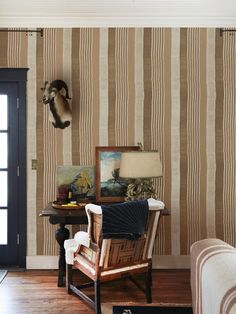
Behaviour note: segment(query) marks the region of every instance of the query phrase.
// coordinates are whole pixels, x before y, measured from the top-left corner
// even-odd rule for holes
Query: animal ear
[[[56,96],[57,90],[54,88],[53,87],[50,93],[51,96],[54,97]]]
[[[45,81],[44,83],[44,87],[39,89],[43,90],[41,91],[44,91],[46,88],[47,83],[48,85],[48,81]]]

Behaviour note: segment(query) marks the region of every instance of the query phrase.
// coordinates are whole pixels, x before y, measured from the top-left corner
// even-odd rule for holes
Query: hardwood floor
[[[57,273],[54,271],[28,271],[22,272],[9,272],[6,277],[0,285],[0,314],[29,314],[34,313],[69,314],[95,314],[92,309],[74,295],[68,295],[65,288],[57,288]],[[153,302],[176,304],[191,304],[190,278],[190,274],[189,270],[153,270]],[[112,282],[103,284],[102,288],[101,299],[103,303],[114,302],[140,302],[145,303],[145,299],[144,294],[140,291],[128,280]]]

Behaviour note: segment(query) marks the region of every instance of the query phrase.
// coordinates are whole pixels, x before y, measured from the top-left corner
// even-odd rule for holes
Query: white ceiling
[[[0,0],[0,27],[110,27],[115,26],[138,27],[149,26],[164,27],[182,27],[186,26],[211,27],[231,27],[236,26],[236,0],[135,0],[37,0]]]

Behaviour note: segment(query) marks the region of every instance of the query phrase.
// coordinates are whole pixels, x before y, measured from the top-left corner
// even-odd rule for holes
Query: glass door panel
[[[7,245],[8,241],[7,240],[7,210],[5,209],[0,209],[0,245]]]
[[[1,150],[0,159],[0,168],[7,168],[7,164],[8,150],[8,146],[7,139],[8,141],[7,134],[8,133],[4,133],[0,132],[0,152]]]
[[[7,131],[8,125],[8,99],[7,95],[0,95],[0,152],[1,150],[0,159],[0,207],[6,207],[4,208],[0,208],[0,245],[7,245],[8,243],[8,207],[7,209],[8,203],[8,173],[7,169],[8,165],[8,129]]]
[[[7,101],[7,95],[0,95],[0,130],[7,130],[8,125],[8,121],[7,116],[8,118]]]
[[[8,176],[7,171],[0,171],[0,192],[1,190],[0,197],[0,207],[7,207],[8,205]],[[1,228],[0,231],[1,233]]]

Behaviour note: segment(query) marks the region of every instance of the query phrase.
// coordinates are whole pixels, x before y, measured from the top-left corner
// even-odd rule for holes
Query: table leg
[[[65,260],[65,256],[64,241],[68,239],[69,239],[69,230],[66,228],[64,223],[60,223],[60,227],[56,230],[55,236],[58,243],[60,247],[59,252],[59,261],[58,280],[58,287],[62,287],[63,285],[63,277],[65,269],[66,264]]]

